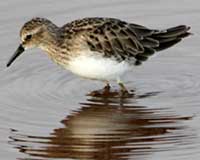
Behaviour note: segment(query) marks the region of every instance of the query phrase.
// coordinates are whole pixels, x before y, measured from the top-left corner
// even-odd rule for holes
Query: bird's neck
[[[55,25],[52,23],[53,24],[48,25],[45,32],[43,34],[40,46],[39,47],[50,55],[52,55],[58,53],[61,44],[63,40],[61,35],[60,28]]]
[[[47,30],[49,31],[44,34],[47,34],[43,37],[45,37],[40,47],[43,51],[45,51],[50,58],[55,62],[61,65],[66,65],[68,60],[68,56],[66,47],[63,47],[64,38],[63,33],[60,27],[54,26],[54,27]],[[66,61],[63,61],[64,60]]]

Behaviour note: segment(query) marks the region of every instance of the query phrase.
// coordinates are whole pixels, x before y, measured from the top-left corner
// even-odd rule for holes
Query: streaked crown
[[[47,37],[48,32],[55,29],[55,31],[58,27],[49,20],[48,19],[36,17],[36,18],[31,19],[30,21],[26,22],[20,31],[20,35],[22,43],[24,43],[24,46],[28,48],[37,47],[45,37],[45,36]]]

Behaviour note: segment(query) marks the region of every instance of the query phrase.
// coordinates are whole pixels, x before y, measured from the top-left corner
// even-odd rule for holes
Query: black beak
[[[17,57],[21,55],[24,50],[24,48],[21,43],[15,52],[9,60],[6,66],[9,67]]]

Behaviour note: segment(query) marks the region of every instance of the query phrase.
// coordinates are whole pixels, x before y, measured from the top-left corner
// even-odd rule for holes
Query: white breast
[[[91,79],[106,80],[115,80],[119,78],[122,74],[131,69],[131,67],[126,61],[118,62],[113,58],[107,58],[100,56],[102,55],[96,52],[94,52],[90,54],[80,54],[80,56],[75,58],[69,62],[69,64],[66,68],[70,70],[72,72],[83,77]]]

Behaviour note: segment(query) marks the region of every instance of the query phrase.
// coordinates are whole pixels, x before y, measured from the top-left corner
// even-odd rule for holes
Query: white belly
[[[111,58],[104,58],[100,55],[96,55],[96,53],[93,53],[92,56],[87,54],[83,54],[80,56],[75,58],[71,61],[70,61],[68,66],[66,68],[68,69],[75,74],[76,74],[83,77],[91,79],[106,80],[116,80],[123,74],[127,71],[131,69],[131,66],[126,62],[125,61],[121,62],[120,63],[115,60]]]

